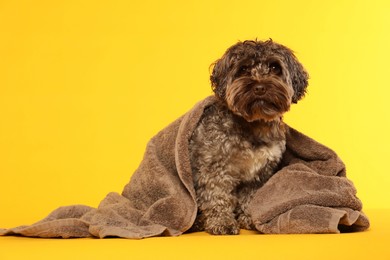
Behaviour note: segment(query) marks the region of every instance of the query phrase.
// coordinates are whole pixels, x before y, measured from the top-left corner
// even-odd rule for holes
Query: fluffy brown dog
[[[279,163],[285,150],[285,128],[282,119],[283,114],[289,110],[291,103],[295,103],[304,96],[308,82],[308,74],[296,58],[291,50],[270,40],[264,41],[255,41],[239,42],[228,49],[221,59],[217,60],[214,65],[211,80],[213,91],[220,101],[206,110],[190,141],[190,149],[191,163],[198,204],[198,215],[192,230],[205,230],[212,234],[238,234],[240,228],[253,229],[253,224],[250,216],[247,211],[247,207],[256,190],[260,187],[277,171]]]

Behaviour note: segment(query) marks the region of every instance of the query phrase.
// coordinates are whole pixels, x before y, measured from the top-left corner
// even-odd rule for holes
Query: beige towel
[[[97,209],[81,205],[76,205],[58,208],[43,220],[29,226],[22,226],[10,229],[0,229],[0,235],[18,235],[34,237],[60,237],[64,238],[79,237],[109,237],[142,238],[154,236],[176,236],[188,231],[194,222],[197,212],[188,147],[188,142],[194,129],[201,117],[205,108],[216,101],[214,97],[209,97],[197,104],[194,108],[161,131],[148,143],[142,162],[121,194],[111,192],[102,201]],[[366,216],[361,212],[362,204],[356,196],[356,191],[352,183],[346,178],[344,165],[335,153],[331,150],[293,129],[289,127],[287,137],[287,148],[282,161],[284,167],[258,190],[250,205],[250,211],[256,227],[260,233],[331,233],[361,231],[369,228],[369,222]]]

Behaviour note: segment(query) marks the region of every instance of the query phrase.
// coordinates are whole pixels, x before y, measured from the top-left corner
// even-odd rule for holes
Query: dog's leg
[[[226,174],[219,172],[219,174],[213,174],[214,176],[210,177],[210,174],[204,175],[201,172],[199,175],[197,191],[197,200],[200,212],[199,218],[203,220],[204,228],[208,233],[215,235],[223,235],[228,234],[232,235],[239,234],[239,226],[235,218],[234,211],[237,205],[237,200],[233,192],[235,188],[235,181],[233,178]],[[207,176],[204,178],[201,176]]]
[[[236,210],[236,214],[239,225],[242,229],[255,230],[255,226],[254,225],[251,217],[248,211],[249,205],[258,189],[262,187],[272,176],[274,174],[274,170],[276,169],[280,159],[276,157],[276,160],[269,161],[264,167],[259,174],[257,178],[252,181],[248,182],[244,182],[240,184],[237,188],[237,194],[238,202]]]
[[[237,190],[238,204],[237,203],[236,214],[238,223],[240,227],[241,228],[249,230],[254,230],[255,228],[251,217],[248,211],[248,206],[253,197],[257,190],[261,185],[261,183],[259,182],[254,182],[256,181],[248,183],[247,182],[240,185]]]

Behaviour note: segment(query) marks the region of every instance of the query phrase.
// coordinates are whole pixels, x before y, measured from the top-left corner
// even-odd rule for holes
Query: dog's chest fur
[[[259,122],[249,123],[240,117],[233,114],[223,105],[217,103],[206,110],[190,141],[190,150],[191,162],[194,173],[195,186],[201,182],[207,182],[209,178],[217,177],[233,183],[237,185],[240,183],[254,180],[264,182],[270,178],[274,172],[280,160],[285,149],[285,136],[283,122]]]

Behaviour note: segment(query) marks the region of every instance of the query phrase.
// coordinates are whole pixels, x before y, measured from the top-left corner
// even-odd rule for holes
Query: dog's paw
[[[207,230],[208,232],[209,233],[213,235],[238,235],[240,230],[238,226],[227,226],[222,225],[213,227],[212,228]]]
[[[213,235],[238,235],[240,231],[240,228],[237,222],[238,221],[232,220],[228,221],[223,222],[225,223],[216,223],[212,225],[206,226],[206,228],[205,228],[207,232]]]
[[[238,218],[238,221],[240,228],[248,230],[254,230],[255,228],[252,220],[251,217],[243,213],[244,214],[240,214]]]

